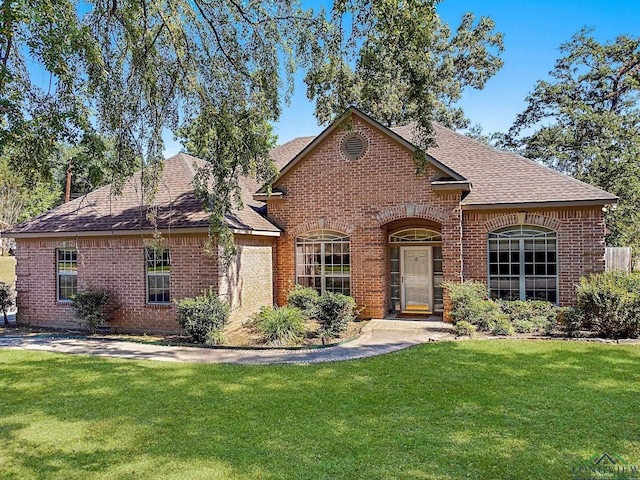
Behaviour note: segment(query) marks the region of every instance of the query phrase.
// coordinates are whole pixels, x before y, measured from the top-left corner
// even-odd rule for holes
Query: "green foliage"
[[[563,57],[558,59],[549,79],[539,81],[527,99],[527,109],[518,116],[509,133],[509,145],[524,155],[581,180],[606,190],[620,197],[617,207],[606,211],[606,222],[611,232],[606,239],[610,245],[633,246],[637,255],[640,244],[640,164],[637,160],[640,155],[640,83],[638,79],[638,59],[640,55],[640,39],[620,34],[612,43],[599,44],[590,34],[590,30],[584,29],[573,36],[571,40],[560,47]]]
[[[318,311],[318,303],[320,299],[320,296],[316,290],[310,287],[304,287],[300,285],[297,285],[290,290],[287,299],[287,304],[293,307],[300,309],[305,315],[307,319],[315,319]]]
[[[629,274],[621,272],[608,272],[608,273],[593,275],[588,278],[582,278],[576,290],[577,306],[581,313],[582,319],[582,329],[594,330],[597,335],[609,338],[637,338],[640,334],[640,272]]]
[[[487,289],[485,283],[474,281],[459,282],[444,282],[443,286],[449,294],[452,304],[451,315],[454,325],[462,322],[476,326],[478,331],[485,332],[492,332],[497,335],[509,335],[513,333],[542,333],[549,334],[554,330],[557,323],[556,312],[557,308],[552,303],[541,301],[495,301],[487,299]]]
[[[86,330],[90,333],[95,333],[96,329],[112,318],[112,317],[121,306],[114,292],[106,290],[100,290],[88,289],[86,290],[77,292],[74,296],[72,305],[75,316],[78,320],[82,321]]]
[[[584,322],[582,311],[578,308],[574,307],[561,307],[556,310],[557,317],[557,323],[562,330],[570,337],[577,337],[581,335]]]
[[[306,333],[305,315],[300,309],[288,305],[281,307],[263,307],[254,319],[253,324],[256,329],[262,336],[266,343],[273,346],[278,346],[297,345],[302,341]]]
[[[177,313],[178,321],[181,326],[192,339],[195,343],[216,344],[224,342],[223,330],[228,320],[230,311],[229,305],[218,297],[213,290],[211,290],[193,298],[185,298],[175,302],[177,306]]]
[[[468,122],[461,108],[455,106],[465,88],[482,89],[487,81],[501,68],[502,34],[494,32],[494,21],[485,16],[478,20],[470,13],[464,14],[458,27],[454,31],[436,14],[434,1],[403,3],[396,0],[381,2],[351,1],[335,3],[330,22],[332,28],[327,29],[322,37],[328,52],[328,61],[317,62],[306,75],[307,97],[316,100],[316,115],[320,123],[326,124],[337,119],[348,105],[354,105],[389,127],[416,121],[418,126],[416,144],[423,149],[433,145],[432,121],[436,120],[449,127],[465,127]],[[344,11],[352,15],[348,38],[344,38],[342,26]],[[418,154],[416,159],[423,162],[427,158]]]
[[[499,313],[493,317],[493,320],[491,330],[494,335],[507,336],[514,334],[514,328],[510,321],[509,316],[503,313]]]
[[[14,305],[15,301],[15,291],[12,285],[5,283],[0,281],[0,310],[3,315],[4,325],[8,324],[8,317],[7,319],[8,310]]]
[[[477,331],[477,326],[470,323],[466,321],[458,321],[454,326],[454,330],[457,336],[468,336],[472,337]]]
[[[452,304],[451,315],[454,324],[460,321],[466,321],[476,314],[471,311],[478,302],[487,299],[488,295],[486,284],[475,281],[467,281],[463,282],[443,282],[443,287],[448,293]]]
[[[357,314],[356,305],[355,301],[352,297],[337,293],[327,292],[318,301],[317,319],[320,325],[320,334],[324,337],[332,338],[337,337],[348,328],[348,324],[356,318]]]
[[[548,333],[552,332],[556,324],[556,312],[557,308],[549,302],[541,301],[503,301],[499,303],[502,311],[508,315],[516,333],[522,333],[543,332]]]

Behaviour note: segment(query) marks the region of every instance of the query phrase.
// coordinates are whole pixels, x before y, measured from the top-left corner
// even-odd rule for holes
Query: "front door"
[[[403,311],[412,311],[416,313],[422,313],[431,312],[433,307],[432,284],[433,275],[432,272],[432,247],[428,246],[411,246],[407,247],[401,247],[400,251],[401,263],[401,302]]]

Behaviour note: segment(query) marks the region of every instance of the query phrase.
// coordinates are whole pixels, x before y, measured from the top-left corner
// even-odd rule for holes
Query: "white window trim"
[[[170,269],[169,272],[149,272],[148,269],[147,250],[152,247],[145,247],[144,250],[145,285],[145,303],[148,305],[171,305],[171,256],[169,251],[169,265]],[[167,277],[169,280],[169,300],[165,302],[154,301],[150,301],[149,296],[149,277]],[[167,247],[165,250],[170,251]]]

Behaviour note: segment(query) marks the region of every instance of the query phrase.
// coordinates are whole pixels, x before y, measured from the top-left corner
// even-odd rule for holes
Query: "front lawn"
[[[451,341],[424,345],[388,355],[359,361],[301,366],[258,366],[200,365],[118,360],[0,349],[0,470],[3,478],[89,479],[93,478],[312,479],[451,479],[512,479],[571,478],[571,471],[596,454],[617,454],[632,465],[640,465],[640,347],[573,342],[509,341]]]
[[[7,256],[0,256],[0,281],[9,284],[14,284],[15,280],[15,268],[16,264],[15,257]]]

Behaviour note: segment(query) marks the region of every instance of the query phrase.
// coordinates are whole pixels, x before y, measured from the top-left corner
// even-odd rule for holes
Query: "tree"
[[[564,55],[557,61],[549,79],[539,81],[527,99],[527,108],[517,118],[509,133],[510,144],[524,155],[574,177],[608,191],[620,197],[618,206],[606,212],[606,222],[611,232],[607,238],[608,244],[640,247],[640,126],[640,39],[623,35],[616,38],[614,42],[602,44],[590,36],[591,30],[584,28],[559,48]]]
[[[15,299],[15,292],[12,286],[3,282],[0,282],[0,310],[3,315],[4,325],[9,324],[7,315],[10,308],[14,305]]]
[[[53,182],[42,181],[27,181],[23,175],[12,170],[6,158],[0,157],[0,225],[3,229],[12,227],[18,223],[41,213],[54,206],[60,196],[60,191]],[[0,255],[5,255],[9,247],[8,239],[2,238],[0,242]]]
[[[306,78],[308,98],[316,100],[316,115],[321,123],[328,123],[336,119],[349,104],[353,104],[389,127],[416,121],[419,129],[419,146],[424,149],[434,144],[431,124],[434,119],[448,127],[463,128],[469,125],[461,108],[455,106],[466,87],[483,89],[487,80],[501,68],[502,34],[494,32],[494,21],[484,16],[477,22],[471,13],[464,14],[460,25],[454,33],[434,11],[434,2],[375,0],[367,3],[354,0],[350,2],[338,2],[334,8],[333,27],[339,31],[329,46],[329,61],[314,66]],[[362,13],[354,16],[351,31],[342,36],[342,11],[354,9]]]

